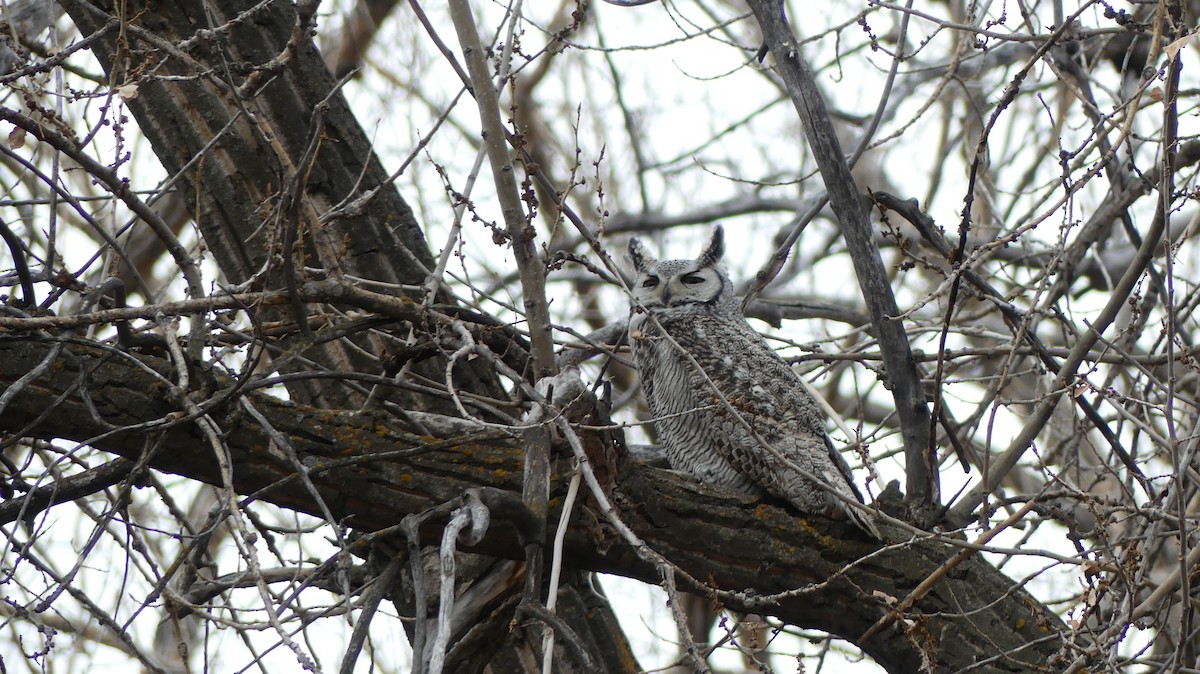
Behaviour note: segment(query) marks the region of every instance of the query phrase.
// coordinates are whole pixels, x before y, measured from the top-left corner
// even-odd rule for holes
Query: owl
[[[796,374],[746,321],[729,277],[720,265],[724,252],[723,229],[717,225],[707,246],[696,260],[656,260],[636,237],[630,241],[629,256],[637,273],[633,293],[630,341],[643,389],[671,467],[689,473],[706,483],[785,500],[800,510],[848,519],[878,540],[880,534],[867,515],[829,492],[862,502],[845,459],[832,447],[820,409]]]

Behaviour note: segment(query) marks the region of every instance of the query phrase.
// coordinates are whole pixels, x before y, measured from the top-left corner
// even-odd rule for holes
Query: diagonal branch
[[[838,218],[881,349],[887,376],[886,383],[894,398],[904,440],[907,496],[919,521],[932,517],[939,499],[936,459],[929,446],[930,412],[909,343],[885,269],[873,237],[868,208],[860,196],[828,114],[819,89],[777,0],[750,0],[749,4],[759,24],[765,42],[775,59],[777,71],[802,121],[806,136],[821,173],[832,208]]]
[[[471,9],[466,0],[451,0],[449,7],[463,52],[483,127],[482,136],[488,155],[507,232],[520,273],[523,301],[533,350],[534,362],[539,371],[534,379],[554,374],[556,370],[550,320],[545,291],[545,272],[534,244],[535,230],[523,211],[512,158],[508,150],[507,131],[500,117],[499,99],[491,80],[485,53]],[[507,64],[501,63],[502,74],[507,72]]]

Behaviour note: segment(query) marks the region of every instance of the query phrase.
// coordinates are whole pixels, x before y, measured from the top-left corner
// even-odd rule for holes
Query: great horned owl
[[[795,373],[745,320],[729,277],[720,265],[724,252],[723,229],[717,226],[707,247],[695,260],[656,260],[637,238],[630,240],[629,255],[638,274],[633,289],[633,315],[630,321],[630,339],[642,385],[672,468],[693,474],[706,483],[782,498],[801,510],[848,518],[878,540],[879,532],[866,515],[814,483],[814,478],[846,498],[862,502],[844,458],[834,450],[817,405]]]

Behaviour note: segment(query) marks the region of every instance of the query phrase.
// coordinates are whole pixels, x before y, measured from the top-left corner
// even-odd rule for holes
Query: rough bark
[[[170,176],[178,175],[207,245],[230,281],[238,283],[262,269],[271,250],[263,227],[264,208],[272,208],[303,167],[311,172],[301,187],[321,214],[347,197],[387,182],[388,175],[378,160],[365,133],[340,94],[334,94],[336,84],[308,35],[290,45],[299,18],[293,3],[269,3],[239,18],[254,2],[207,3],[189,0],[181,2],[129,3],[125,16],[130,17],[127,46],[120,43],[115,32],[91,47],[115,85],[137,84],[139,94],[127,103]],[[343,262],[348,273],[395,283],[421,283],[432,263],[423,233],[407,204],[395,189],[384,189],[358,214],[348,215],[333,224],[339,233],[350,234]],[[72,0],[62,3],[84,36],[102,28],[111,16],[94,3]],[[310,167],[300,165],[315,131],[325,135]],[[172,55],[160,46],[190,41],[188,50]],[[124,61],[127,49],[141,59],[135,71]],[[320,129],[309,128],[321,102]],[[261,85],[238,93],[253,77]],[[203,162],[187,165],[203,152]]]
[[[680,585],[684,590],[712,598],[731,609],[772,615],[797,626],[822,629],[855,641],[889,612],[887,600],[902,598],[962,548],[924,537],[910,541],[900,529],[886,529],[895,543],[880,550],[847,523],[794,513],[735,494],[707,489],[679,474],[631,464],[619,476],[612,492],[624,520],[643,541],[707,587]],[[419,513],[460,496],[466,489],[483,486],[505,490],[520,499],[522,449],[516,440],[494,432],[417,436],[389,418],[306,407],[251,393],[254,405],[294,446],[333,515],[364,533],[397,525],[407,513]],[[28,436],[74,439],[169,472],[208,482],[219,481],[212,450],[168,398],[163,382],[131,361],[135,358],[152,370],[168,373],[165,361],[69,343],[58,366],[23,390],[0,420],[0,431]],[[944,671],[1032,671],[1044,666],[1057,650],[1064,625],[1015,582],[975,555],[956,567],[893,626],[859,645],[891,672],[914,672],[927,662]],[[313,499],[252,417],[216,407],[210,413],[225,435],[238,492],[288,508],[317,514]],[[567,537],[567,559],[570,567],[658,582],[658,571],[586,508],[578,511]],[[8,334],[0,337],[0,388],[9,387],[44,358],[53,344],[46,338]],[[513,560],[525,557],[513,522],[495,522],[474,552]],[[142,458],[141,430],[111,434],[111,427],[141,424],[161,419],[149,432],[168,434],[157,453]],[[213,398],[229,385],[196,370]],[[552,478],[552,500],[566,490],[557,465]],[[437,535],[440,523],[430,520],[429,535]]]
[[[367,135],[353,114],[311,39],[316,3],[268,2],[132,2],[101,10],[105,3],[69,0],[62,3],[83,35],[106,31],[91,47],[114,87],[136,86],[137,96],[125,101],[189,209],[226,282],[241,283],[253,278],[272,287],[282,287],[305,266],[391,284],[423,285],[434,265],[422,229],[375,154]],[[304,355],[331,369],[378,373],[381,365],[334,340],[309,347]],[[344,407],[355,397],[340,387],[299,382],[290,384],[292,397],[325,406]],[[491,376],[482,371],[466,384],[494,393],[498,390]],[[365,351],[382,354],[391,346],[386,340],[359,338]],[[409,405],[442,409],[435,400],[410,398]],[[263,313],[261,320],[285,318],[286,312]],[[440,369],[431,365],[427,373],[435,377]],[[115,20],[124,30],[106,29]],[[294,256],[290,275],[285,260]],[[378,189],[370,200],[357,199]],[[296,242],[284,255],[287,241]]]

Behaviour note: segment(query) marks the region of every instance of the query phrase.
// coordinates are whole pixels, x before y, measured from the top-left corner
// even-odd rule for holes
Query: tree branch
[[[939,500],[936,458],[930,446],[930,414],[927,401],[887,274],[874,241],[868,209],[861,198],[826,109],[821,92],[802,54],[777,0],[749,0],[749,5],[759,24],[764,40],[775,60],[777,71],[803,123],[805,134],[818,165],[833,211],[837,215],[883,355],[887,377],[885,384],[893,393],[904,439],[907,497],[913,505],[917,521],[929,521]]]
[[[811,515],[799,517],[750,497],[709,489],[677,473],[631,465],[621,475],[612,495],[624,522],[644,541],[693,578],[707,579],[713,586],[680,588],[708,597],[733,610],[770,614],[801,627],[822,629],[854,641],[891,612],[887,599],[904,597],[962,548],[924,536],[879,549],[849,524]],[[517,438],[493,431],[443,438],[419,436],[377,415],[320,410],[251,393],[257,410],[291,441],[332,515],[364,533],[396,526],[407,513],[419,513],[480,486],[521,492],[523,451]],[[17,396],[0,422],[0,430],[79,441],[136,460],[142,444],[127,441],[147,429],[169,434],[171,452],[157,452],[150,466],[210,483],[221,482],[212,450],[165,396],[169,364],[156,358],[119,353],[71,342],[56,367]],[[1033,668],[1055,654],[1063,624],[1015,583],[975,555],[960,564],[901,617],[897,624],[859,645],[892,672],[914,672],[929,654],[950,672],[1003,652],[1011,668]],[[209,413],[219,423],[234,472],[233,483],[241,494],[320,517],[319,508],[287,458],[272,450],[268,433],[247,415]],[[588,506],[574,517],[564,545],[566,566],[658,582],[660,572],[602,523]],[[0,336],[0,387],[8,386],[43,358],[54,343],[37,337]],[[511,559],[525,559],[515,524],[498,520],[474,551]],[[197,385],[216,391],[229,384],[198,367],[193,378]],[[551,494],[561,496],[567,485],[556,463]],[[22,420],[48,413],[34,429],[24,429]],[[428,521],[423,535],[438,536],[440,522]],[[909,536],[898,529],[884,529],[899,541]],[[86,387],[91,407],[74,388]],[[929,647],[953,639],[954,648]],[[112,425],[131,428],[128,432],[112,432]]]

